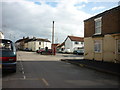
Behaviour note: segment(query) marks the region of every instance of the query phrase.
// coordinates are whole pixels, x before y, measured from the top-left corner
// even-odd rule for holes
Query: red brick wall
[[[84,22],[84,36],[87,37],[91,37],[94,33],[95,35],[95,26],[94,19],[97,18],[102,17],[102,34],[104,35],[110,33],[120,33],[120,10],[116,9],[114,9],[109,11],[108,11],[96,16],[89,19],[85,21]]]

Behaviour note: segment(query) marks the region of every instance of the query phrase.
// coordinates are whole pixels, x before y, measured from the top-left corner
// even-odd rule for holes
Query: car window
[[[4,42],[0,42],[0,50],[12,50],[12,43],[8,41]]]

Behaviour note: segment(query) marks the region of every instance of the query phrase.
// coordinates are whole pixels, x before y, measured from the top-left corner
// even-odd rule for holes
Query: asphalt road
[[[63,62],[59,60],[51,60],[54,58],[50,56],[47,56],[48,60],[41,60],[43,59],[38,60],[38,57],[36,57],[37,59],[36,60],[32,59],[30,61],[28,60],[23,60],[25,59],[21,56],[24,55],[25,57],[26,53],[24,52],[22,52],[18,54],[21,58],[21,61],[20,58],[17,64],[17,72],[15,73],[3,73],[2,80],[2,88],[118,88],[119,86],[119,78],[116,76],[114,76],[107,74],[95,71],[95,70],[88,69],[83,67],[79,67],[71,64],[69,63]],[[36,55],[34,54],[36,53],[31,53],[30,57],[33,58],[32,55],[32,54]],[[42,55],[41,57],[43,57]]]

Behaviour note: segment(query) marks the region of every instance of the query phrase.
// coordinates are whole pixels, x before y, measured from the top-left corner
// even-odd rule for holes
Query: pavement
[[[61,61],[63,61],[77,65],[81,67],[85,67],[99,71],[111,74],[115,75],[120,76],[120,63],[119,63],[105,62],[93,60],[79,59],[61,59]]]

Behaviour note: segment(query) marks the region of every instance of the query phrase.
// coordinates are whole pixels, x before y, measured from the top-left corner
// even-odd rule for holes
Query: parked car
[[[16,59],[16,51],[15,46],[11,40],[4,39],[0,39],[0,60],[2,60],[2,62],[0,62],[0,66],[1,65],[3,66],[1,67],[3,71],[6,70],[4,71],[8,70],[11,70],[15,72],[16,72],[16,62],[17,64]]]
[[[25,48],[24,51],[33,51],[31,49],[27,48]]]
[[[47,49],[49,50],[45,50],[41,51],[41,54],[50,55],[52,54],[52,49]]]
[[[82,49],[77,49],[79,50],[75,50],[74,49],[73,54],[82,55],[84,54],[84,50]]]
[[[46,51],[44,50],[46,49],[42,48],[38,50],[36,50],[36,53],[40,53],[40,55],[42,51]]]
[[[70,50],[71,49],[66,49],[62,52],[65,53],[69,53],[67,54],[71,53]]]

